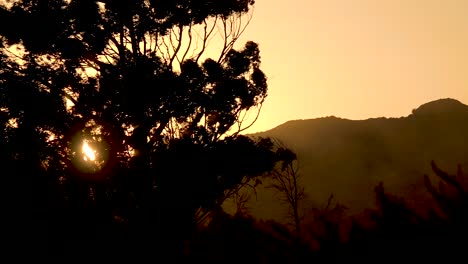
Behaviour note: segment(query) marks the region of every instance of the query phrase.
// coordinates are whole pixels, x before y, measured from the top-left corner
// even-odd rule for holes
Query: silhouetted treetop
[[[4,97],[16,98],[15,104],[4,108],[11,112],[18,106],[31,109],[31,120],[45,117],[49,120],[58,120],[49,116],[62,112],[63,116],[58,124],[77,123],[93,122],[108,129],[108,139],[130,146],[143,156],[148,151],[141,148],[148,143],[153,146],[189,136],[194,142],[211,142],[221,139],[229,130],[233,136],[246,127],[243,123],[247,111],[254,107],[260,106],[267,94],[266,77],[260,69],[260,60],[258,44],[249,41],[242,50],[234,50],[233,46],[245,27],[242,23],[242,16],[248,12],[255,1],[15,1],[9,6],[2,6],[2,24],[14,25],[0,28],[4,46],[4,60],[13,79],[4,78],[11,92]],[[207,51],[209,41],[218,25],[223,28],[220,56],[214,59],[207,58],[203,63],[197,62]],[[117,152],[123,152],[122,147],[110,146]],[[46,103],[40,96],[49,98],[55,102]],[[29,88],[11,89],[14,86],[32,86]],[[47,107],[34,105],[34,101]],[[50,131],[60,137],[58,131]]]
[[[68,211],[75,212],[97,208],[91,215],[117,225],[125,225],[136,234],[150,236],[158,232],[171,232],[164,225],[188,227],[222,203],[239,185],[273,168],[278,158],[272,143],[267,139],[256,141],[238,134],[256,121],[246,114],[252,110],[257,117],[267,93],[267,78],[260,68],[260,54],[258,44],[249,41],[243,47],[234,49],[235,44],[249,22],[254,0],[195,1],[159,1],[25,0],[1,2],[0,7],[0,120],[4,128],[0,131],[2,164],[13,171],[11,178],[16,187],[35,186],[24,191],[26,200],[35,200],[45,218]],[[27,176],[15,179],[16,174]],[[89,225],[97,223],[90,220]]]

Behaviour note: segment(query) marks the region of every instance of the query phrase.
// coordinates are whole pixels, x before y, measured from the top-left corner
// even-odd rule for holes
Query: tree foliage
[[[109,229],[131,236],[153,237],[183,237],[197,221],[222,203],[238,185],[273,168],[276,158],[271,141],[265,139],[256,141],[238,134],[248,126],[246,116],[249,111],[259,111],[267,93],[266,77],[260,69],[259,47],[255,42],[248,42],[238,50],[234,45],[250,19],[254,0],[193,1],[101,0],[23,0],[6,2],[0,5],[0,80],[1,162],[4,169],[8,200],[12,208],[28,208],[21,219],[44,220],[50,231],[60,237],[58,225],[68,230],[77,229],[76,236],[82,237]],[[81,145],[84,140],[95,152],[85,163]],[[211,50],[210,41],[219,46]]]

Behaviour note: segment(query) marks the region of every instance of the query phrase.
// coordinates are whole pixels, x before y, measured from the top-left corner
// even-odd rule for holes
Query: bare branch
[[[184,61],[191,47],[192,43],[192,37],[193,39],[192,32],[192,24],[191,22],[188,28],[188,34],[189,40],[188,45],[181,59],[182,63]]]
[[[248,129],[252,126],[254,125],[254,124],[257,120],[260,114],[263,104],[264,99],[262,99],[262,100],[258,105],[258,110],[256,115],[253,121],[247,126],[243,128],[238,130],[234,135],[237,135],[242,132]]]
[[[280,196],[279,199],[283,202],[288,205],[288,212],[290,217],[294,224],[298,238],[300,235],[300,231],[301,221],[302,217],[300,211],[301,202],[304,200],[305,196],[304,189],[301,185],[300,178],[299,167],[298,162],[294,155],[294,159],[290,161],[287,155],[285,161],[283,162],[287,162],[286,167],[283,166],[274,170],[272,179],[273,181],[270,187],[276,190]],[[277,142],[276,145],[281,149],[286,149],[281,142]]]
[[[228,44],[228,40],[229,36],[227,30],[227,25],[226,18],[222,18],[223,28],[223,35],[224,33],[223,40],[223,47],[220,54],[217,62],[220,63],[223,61],[224,55],[226,53]]]
[[[210,30],[206,30],[208,29],[208,26],[207,19],[204,20],[204,36],[202,42],[202,48],[200,52],[198,54],[195,61],[197,62],[204,53],[208,44],[209,44],[209,39],[217,24],[218,18],[218,16],[216,16],[214,20],[213,25]]]

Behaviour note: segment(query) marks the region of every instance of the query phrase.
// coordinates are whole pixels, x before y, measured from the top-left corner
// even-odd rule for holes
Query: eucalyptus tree
[[[98,233],[138,238],[151,237],[161,240],[171,237],[179,239],[189,232],[197,222],[219,207],[226,197],[243,184],[273,168],[277,156],[269,139],[255,140],[238,134],[255,122],[267,94],[267,78],[260,68],[259,45],[250,41],[239,47],[235,44],[250,21],[254,0],[193,1],[181,0],[24,0],[0,2],[0,76],[1,162],[9,181],[8,203],[13,208],[24,208],[22,218],[32,222],[44,221],[50,230],[59,237],[84,237]]]

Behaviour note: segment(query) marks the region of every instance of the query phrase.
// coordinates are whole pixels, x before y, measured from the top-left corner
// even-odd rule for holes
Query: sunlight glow
[[[128,145],[127,148],[126,153],[131,157],[133,157],[137,155],[137,151],[135,149]]]
[[[7,126],[11,128],[18,128],[18,119],[16,118],[10,118],[8,121]]]
[[[83,159],[86,161],[91,160],[89,161],[94,161],[96,158],[95,151],[90,147],[86,141],[83,142],[82,150],[84,155]]]
[[[70,111],[73,107],[75,105],[72,101],[67,98],[65,98],[66,108],[67,111]]]

